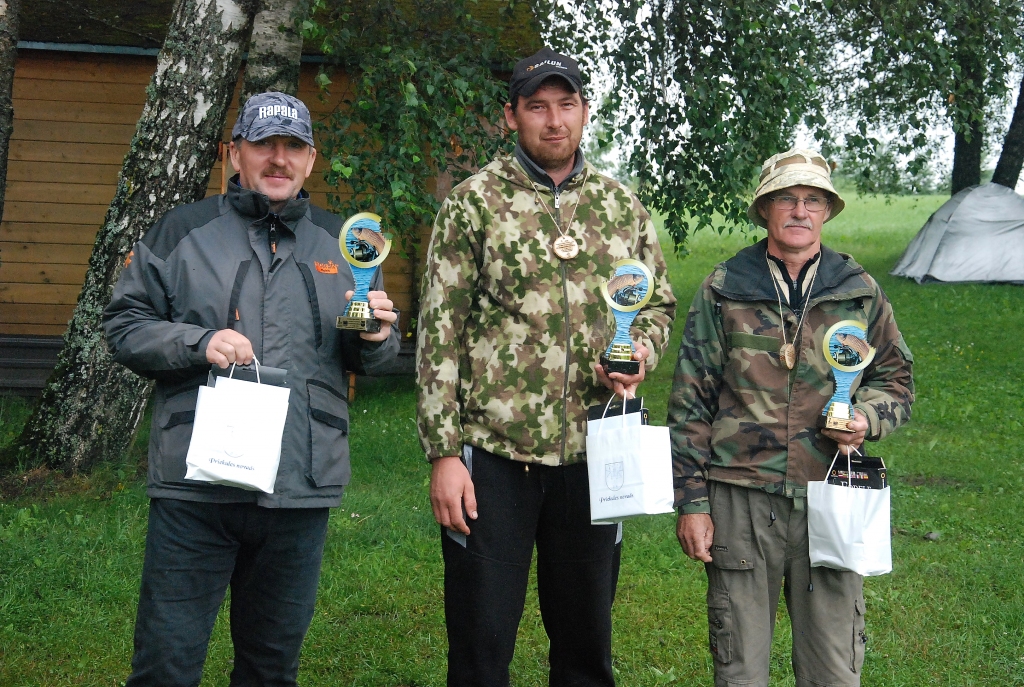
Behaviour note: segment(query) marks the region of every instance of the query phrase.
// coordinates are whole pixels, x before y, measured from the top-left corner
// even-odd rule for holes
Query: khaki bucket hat
[[[832,185],[830,175],[831,167],[822,155],[814,151],[806,149],[795,148],[771,157],[763,164],[758,186],[753,201],[747,211],[748,218],[755,224],[761,227],[766,227],[767,223],[757,210],[757,201],[761,197],[792,186],[808,186],[822,189],[833,194],[831,212],[826,222],[838,215],[845,208],[845,203]]]

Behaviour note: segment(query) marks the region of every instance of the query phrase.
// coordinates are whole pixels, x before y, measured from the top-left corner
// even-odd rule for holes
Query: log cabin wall
[[[114,195],[118,174],[146,100],[145,89],[156,67],[155,51],[133,50],[152,54],[111,54],[30,49],[19,49],[14,86],[15,122],[10,144],[6,201],[0,229],[0,388],[28,394],[41,387],[53,365],[83,282],[94,238]],[[396,252],[383,264],[387,289],[402,313],[402,331],[409,332],[415,266]],[[314,79],[318,66],[305,62],[301,71],[299,97],[307,104],[315,121],[335,107],[344,82],[335,77],[333,102],[320,102]],[[328,188],[323,178],[324,161],[319,159],[306,185],[314,203],[326,209]],[[223,163],[217,163],[210,176],[208,194],[220,193]],[[228,113],[223,141],[228,142],[237,111],[237,97]],[[223,174],[234,174],[228,160]]]

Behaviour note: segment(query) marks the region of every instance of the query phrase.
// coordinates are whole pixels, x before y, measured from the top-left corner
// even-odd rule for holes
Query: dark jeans
[[[472,533],[465,538],[442,531],[442,547],[445,564],[445,612],[449,644],[448,687],[506,687],[509,683],[509,665],[513,656],[518,625],[522,615],[534,543],[538,554],[537,570],[540,611],[550,642],[549,657],[551,687],[608,687],[614,685],[611,663],[611,609],[617,581],[621,548],[616,525],[590,525],[589,490],[586,464],[556,467],[525,465],[474,448],[470,464],[480,518],[468,522]]]
[[[235,656],[230,685],[295,685],[301,646],[312,617],[329,514],[328,509],[269,509],[250,504],[217,504],[153,498],[150,506],[149,525],[134,641],[133,671],[126,686],[198,686],[210,636],[229,583],[231,588],[230,619]]]

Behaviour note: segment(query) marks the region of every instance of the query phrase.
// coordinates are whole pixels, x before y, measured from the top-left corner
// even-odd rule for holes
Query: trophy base
[[[344,315],[337,317],[336,324],[336,328],[342,330],[375,333],[381,331],[381,321],[372,316],[372,312],[365,301],[351,301]]]
[[[598,359],[606,374],[613,373],[620,373],[630,375],[634,375],[639,374],[640,368],[640,361],[630,360],[620,360],[610,359],[602,354]]]
[[[833,402],[830,406],[827,415],[821,416],[818,423],[822,428],[848,432],[852,432],[848,425],[854,420],[851,405],[845,403]]]
[[[372,317],[368,318],[339,316],[336,321],[336,328],[340,330],[355,331],[373,333],[378,333],[381,329],[381,321]]]

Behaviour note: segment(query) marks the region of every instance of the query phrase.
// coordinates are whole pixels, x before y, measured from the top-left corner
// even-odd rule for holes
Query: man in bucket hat
[[[172,209],[132,248],[103,319],[112,359],[155,381],[149,451],[149,521],[129,685],[198,686],[210,636],[227,588],[231,588],[230,619],[234,656],[230,685],[295,685],[302,643],[313,613],[330,507],[338,506],[349,475],[347,385],[348,371],[372,374],[386,367],[398,351],[397,316],[378,278],[369,294],[369,304],[383,324],[378,334],[342,332],[334,326],[354,288],[351,270],[343,269],[338,239],[343,220],[311,204],[303,186],[316,158],[309,112],[300,100],[279,92],[253,95],[240,110],[229,151],[236,174],[225,193]],[[256,357],[262,365],[286,369],[290,397],[273,494],[184,479],[199,388],[213,365],[248,364]]]
[[[714,661],[716,684],[767,686],[771,643],[780,592],[784,590],[793,628],[793,665],[798,687],[859,685],[866,636],[861,575],[810,565],[805,500],[808,481],[822,481],[837,450],[850,451],[866,440],[880,440],[908,420],[913,399],[912,357],[896,325],[891,305],[876,282],[850,257],[821,245],[822,226],[846,206],[830,181],[830,164],[817,152],[795,148],[767,159],[747,216],[768,232],[766,238],[717,266],[697,292],[688,314],[669,403],[678,522],[677,535],[685,554],[706,564],[709,642]],[[853,387],[855,417],[847,431],[819,428],[819,419],[835,388],[823,350],[825,331],[845,319],[863,324],[876,354]]]

